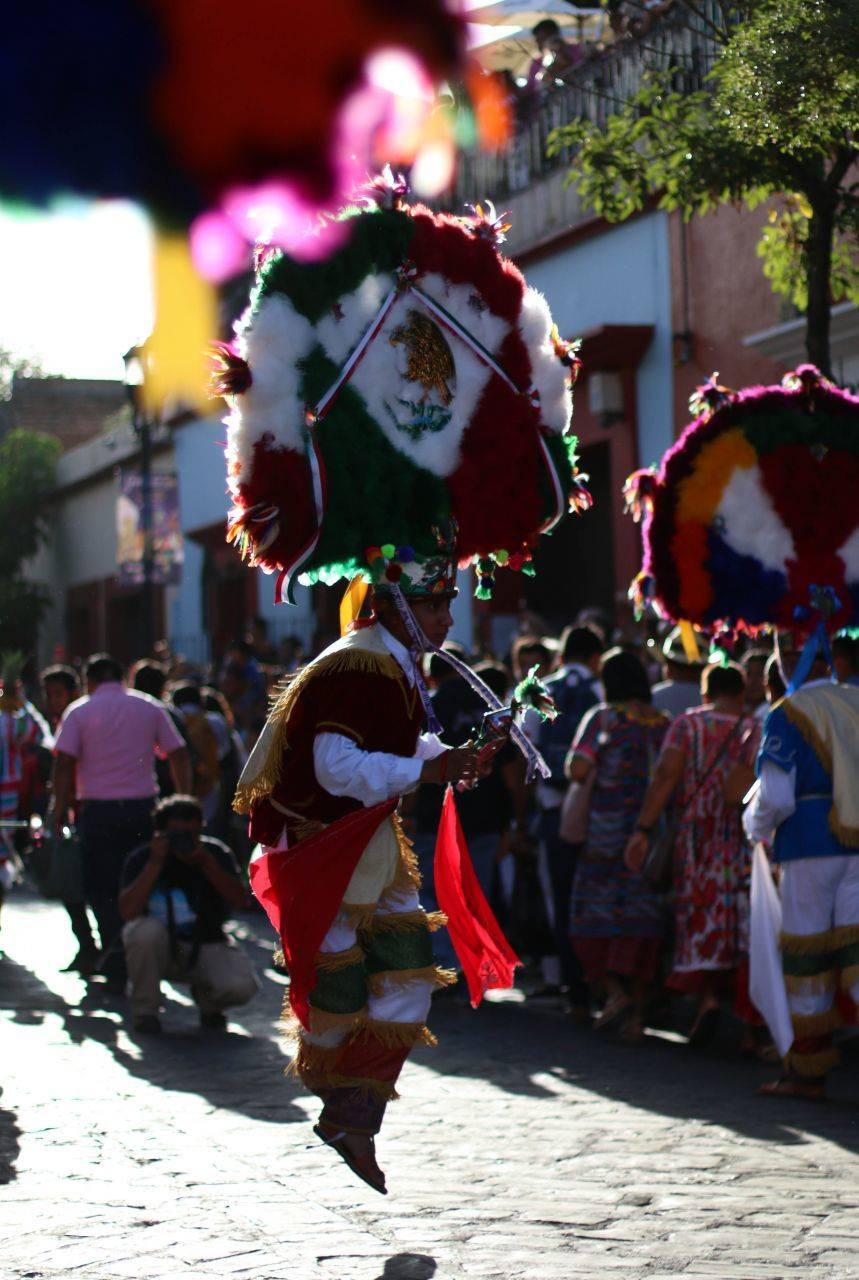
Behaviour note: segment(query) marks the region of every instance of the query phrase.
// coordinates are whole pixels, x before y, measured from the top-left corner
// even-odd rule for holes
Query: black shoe
[[[99,952],[95,950],[86,950],[80,949],[70,963],[59,971],[65,973],[75,972],[84,977],[89,977],[97,972],[100,956]]]
[[[154,1014],[137,1015],[133,1020],[133,1029],[135,1033],[143,1035],[157,1035],[162,1033],[162,1025],[158,1015]]]
[[[227,1019],[225,1014],[219,1011],[200,1013],[200,1025],[203,1029],[223,1031],[227,1029]]]

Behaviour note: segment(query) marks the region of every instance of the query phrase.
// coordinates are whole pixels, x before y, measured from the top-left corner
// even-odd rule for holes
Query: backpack
[[[576,732],[585,713],[598,703],[599,697],[596,688],[598,676],[582,677],[576,671],[551,677],[546,682],[547,689],[553,697],[558,714],[553,721],[546,721],[542,724],[539,740],[539,749],[553,772],[548,785],[560,789],[565,788],[567,784],[564,775],[564,764]]]

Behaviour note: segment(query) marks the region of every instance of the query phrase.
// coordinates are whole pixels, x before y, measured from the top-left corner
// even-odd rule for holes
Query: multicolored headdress
[[[768,625],[808,634],[823,615],[831,629],[859,622],[859,399],[823,378],[815,368],[806,364],[785,377],[781,385],[752,387],[735,394],[716,384],[715,377],[689,402],[696,417],[665,456],[658,472],[639,472],[627,482],[627,498],[634,515],[644,515],[644,566],[632,589],[640,604],[649,597],[666,617],[705,628],[756,631]]]
[[[497,250],[504,230],[493,209],[464,219],[401,204],[402,188],[388,176],[372,187],[374,207],[350,208],[339,217],[349,234],[345,244],[323,262],[297,261],[279,250],[262,256],[249,307],[237,326],[236,342],[222,350],[218,386],[229,402],[227,455],[232,509],[228,536],[251,563],[278,574],[278,598],[295,581],[332,583],[360,575],[372,583],[401,579],[406,590],[424,576],[424,565],[440,558],[436,530],[456,527],[455,560],[476,561],[484,594],[496,563],[527,569],[537,537],[557,524],[572,503],[583,507],[590,500],[575,479],[575,439],[569,434],[572,384],[579,365],[573,347],[558,337],[545,300]]]

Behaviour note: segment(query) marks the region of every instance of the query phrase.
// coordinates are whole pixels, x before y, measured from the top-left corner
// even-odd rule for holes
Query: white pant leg
[[[326,934],[319,948],[319,953],[331,956],[349,951],[357,946],[357,931],[345,912],[340,911]],[[322,1049],[336,1049],[351,1035],[354,1027],[345,1019],[341,1023],[310,1031],[301,1027],[300,1034],[301,1039]],[[313,1011],[311,1006],[311,1021],[313,1018]]]
[[[130,997],[133,1014],[137,1017],[159,1013],[161,984],[171,968],[168,930],[163,922],[153,917],[141,916],[124,924],[122,936],[129,979]]]
[[[390,976],[379,975],[375,982],[371,983],[368,999],[368,1020],[388,1023],[425,1024],[429,1011],[433,991],[439,983],[430,977],[415,977],[405,981],[394,973]],[[422,911],[418,893],[415,888],[386,890],[380,898],[374,918],[374,925],[378,919],[395,928],[397,915],[410,916]]]
[[[850,994],[854,1002],[859,1004],[859,960],[855,959],[856,949],[859,945],[859,854],[848,854],[841,857],[842,873],[835,894],[834,917],[836,952],[841,948],[851,947],[853,954],[845,955],[843,950],[840,957],[842,968],[841,978],[842,988]]]
[[[782,909],[783,951],[809,955],[819,950],[821,956],[830,950],[837,889],[843,872],[842,858],[838,855],[829,857],[807,858],[788,861],[782,864],[781,897]],[[827,978],[828,967],[822,963],[819,973],[793,983],[788,979],[788,1004],[793,1015],[808,1016],[826,1012],[833,1003],[834,983]]]
[[[194,999],[203,1013],[220,1012],[227,1008],[240,1005],[249,1001],[259,989],[260,983],[248,957],[240,946],[231,940],[201,945],[194,966],[188,970],[187,979],[191,986]]]

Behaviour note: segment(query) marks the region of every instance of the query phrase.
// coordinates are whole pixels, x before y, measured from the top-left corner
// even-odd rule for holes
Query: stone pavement
[[[262,918],[248,914],[239,925],[264,973],[264,992],[234,1018],[229,1035],[199,1032],[187,995],[170,990],[163,1038],[137,1042],[126,1032],[121,1005],[105,1003],[75,977],[57,973],[73,952],[62,910],[18,894],[4,911],[0,973],[0,1048],[4,1088],[0,1103],[0,1229],[3,1280],[240,1277],[265,1280],[565,1280],[569,1277],[642,1279],[831,1280],[859,1277],[859,1092],[854,1066],[836,1074],[834,1101],[827,1105],[756,1099],[752,1089],[769,1071],[726,1056],[696,1056],[664,1036],[633,1049],[565,1024],[558,1013],[504,999],[473,1012],[448,1000],[433,1011],[439,1049],[421,1049],[407,1068],[379,1148],[392,1193],[384,1200],[358,1182],[309,1132],[312,1101],[280,1073],[285,1061],[272,1027],[284,988],[269,966],[272,947]]]

